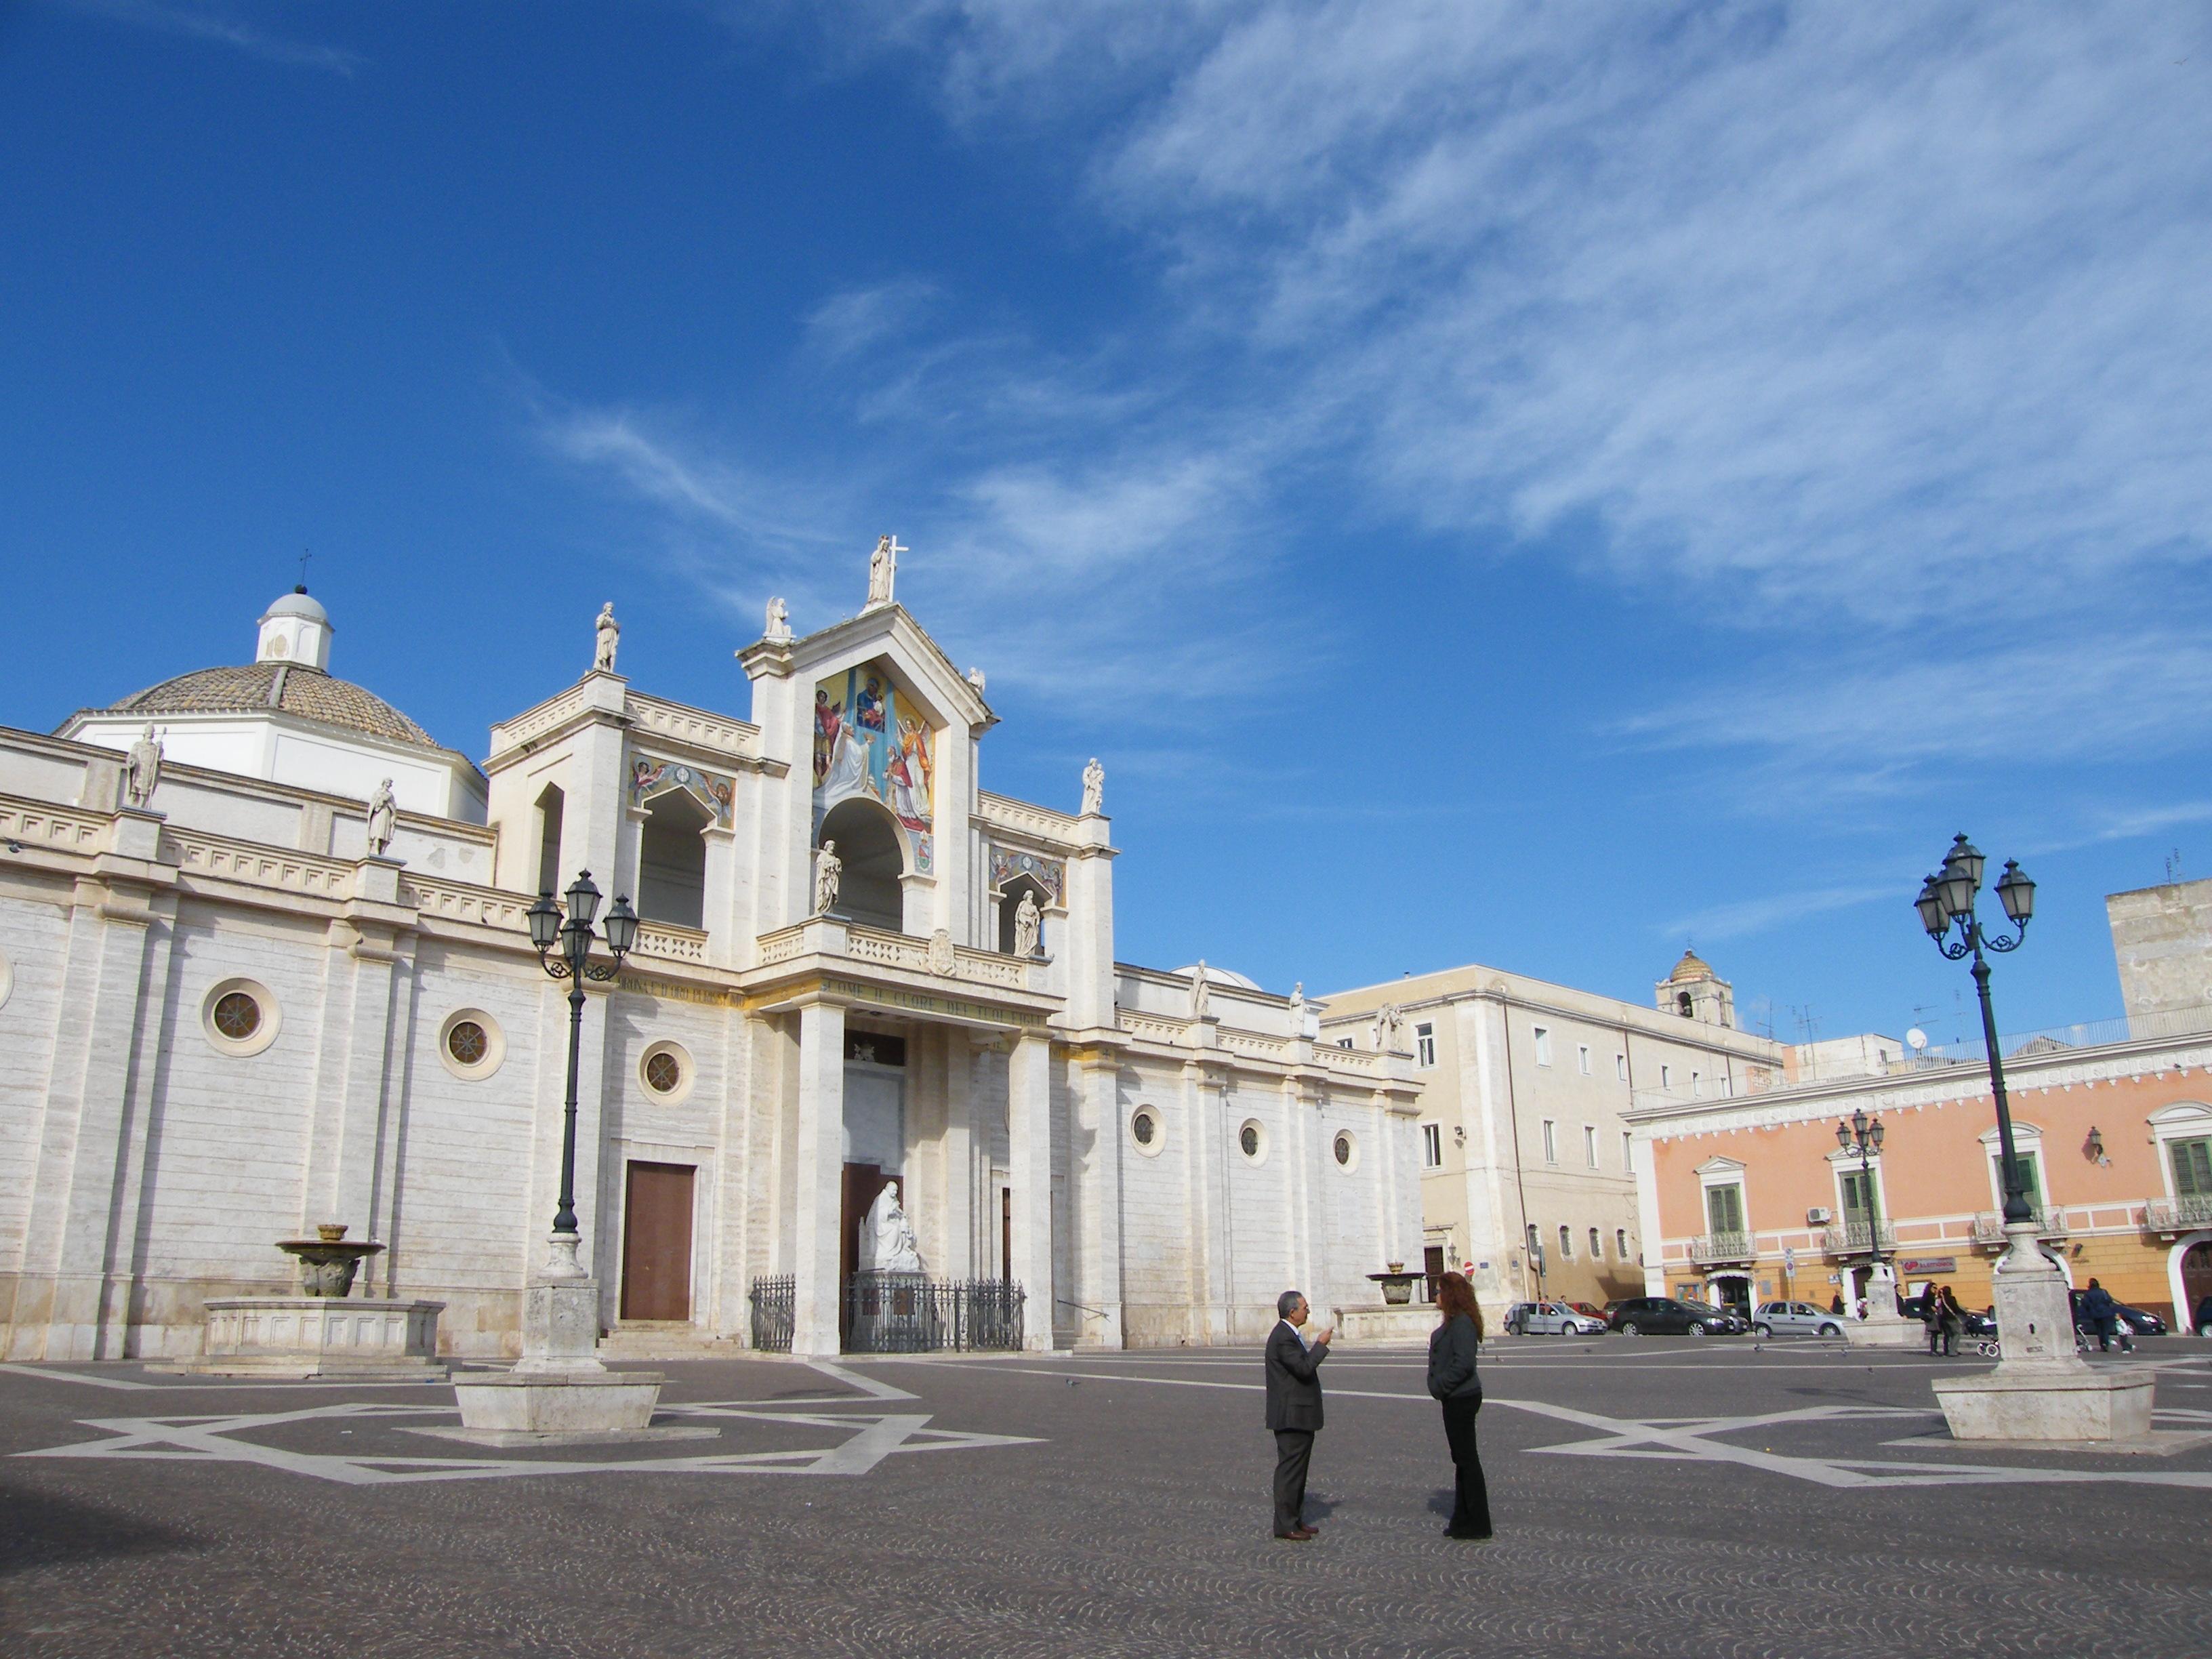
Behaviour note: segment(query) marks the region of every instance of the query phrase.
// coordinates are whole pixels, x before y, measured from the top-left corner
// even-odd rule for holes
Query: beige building
[[[1513,1301],[1547,1297],[1595,1303],[1643,1293],[1647,1278],[1625,1113],[1636,1091],[1662,1090],[1718,1098],[1776,1087],[1790,1069],[1787,1047],[1735,1028],[1731,988],[1707,964],[1686,951],[1645,1006],[1475,964],[1343,992],[1325,1000],[1322,1042],[1406,1054],[1423,1084],[1419,1126],[1425,1266],[1432,1273],[1453,1267],[1468,1273],[1492,1317]]]

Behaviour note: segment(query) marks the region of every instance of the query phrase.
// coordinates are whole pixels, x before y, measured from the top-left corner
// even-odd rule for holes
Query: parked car
[[[1753,1315],[1753,1329],[1760,1336],[1808,1334],[1834,1337],[1842,1334],[1842,1318],[1807,1302],[1771,1301],[1759,1305]]]
[[[1595,1320],[1602,1326],[1607,1317],[1609,1309],[1601,1309],[1587,1302],[1574,1302],[1565,1304],[1586,1317]]]
[[[1522,1334],[1527,1315],[1540,1304],[1526,1302],[1518,1302],[1510,1305],[1503,1319],[1503,1328],[1507,1334]]]
[[[1520,1304],[1525,1309],[1518,1326],[1519,1334],[1589,1334],[1601,1333],[1607,1328],[1604,1317],[1583,1313],[1571,1304],[1559,1302]]]
[[[1713,1304],[1675,1298],[1648,1297],[1626,1299],[1614,1304],[1607,1322],[1610,1328],[1626,1335],[1686,1334],[1693,1335],[1722,1334],[1741,1328],[1741,1322]]]

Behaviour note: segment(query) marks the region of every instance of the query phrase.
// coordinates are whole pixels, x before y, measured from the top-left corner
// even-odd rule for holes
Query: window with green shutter
[[[1715,1234],[1738,1233],[1744,1231],[1742,1192],[1741,1186],[1732,1184],[1709,1188],[1706,1194],[1709,1226],[1709,1232]]]
[[[2169,1142],[2177,1195],[2183,1197],[2212,1197],[2212,1137]]]
[[[2016,1154],[2014,1162],[2018,1173],[2019,1184],[2027,1202],[2031,1207],[2039,1211],[2043,1206],[2037,1158],[2032,1153]],[[1993,1169],[1996,1176],[2000,1194],[2004,1191],[2002,1158],[1999,1155],[1992,1157]]]

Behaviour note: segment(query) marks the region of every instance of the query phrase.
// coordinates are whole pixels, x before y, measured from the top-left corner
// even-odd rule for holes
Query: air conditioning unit
[[[1814,1206],[1808,1209],[1807,1212],[1807,1222],[1808,1225],[1827,1225],[1832,1220],[1832,1212],[1825,1207]]]

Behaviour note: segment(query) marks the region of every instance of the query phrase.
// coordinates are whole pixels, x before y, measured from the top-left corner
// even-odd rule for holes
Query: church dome
[[[1686,983],[1697,981],[1716,979],[1717,975],[1709,964],[1686,948],[1683,957],[1674,966],[1669,975],[1669,983]]]
[[[282,596],[270,605],[260,619],[263,623],[277,617],[296,617],[319,623],[328,623],[329,618],[327,610],[301,586]]]
[[[154,715],[251,713],[270,710],[386,740],[439,750],[442,747],[410,718],[362,687],[298,662],[264,660],[250,665],[202,669],[164,681],[96,713]],[[321,607],[302,595],[287,595],[278,606],[297,599],[314,606],[315,619],[321,618]]]

